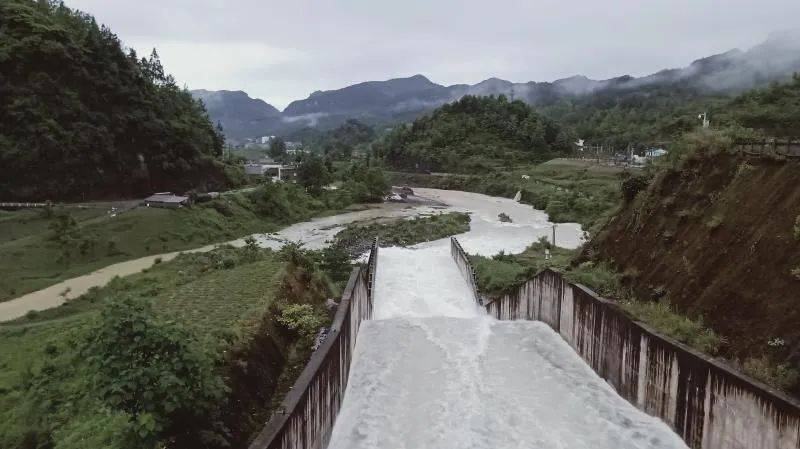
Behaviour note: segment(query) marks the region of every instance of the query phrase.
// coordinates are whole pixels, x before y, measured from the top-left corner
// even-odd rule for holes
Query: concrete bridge
[[[379,250],[375,244],[366,267],[354,270],[327,339],[314,355],[277,414],[251,445],[251,449],[282,448],[388,449],[393,448],[710,448],[795,449],[800,447],[800,404],[631,320],[614,305],[581,286],[571,284],[552,271],[541,272],[513,294],[490,300],[477,295],[470,263],[456,239],[425,244],[413,249],[387,248]]]

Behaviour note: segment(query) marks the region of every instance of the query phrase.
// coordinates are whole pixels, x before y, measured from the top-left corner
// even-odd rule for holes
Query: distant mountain
[[[407,78],[400,78],[383,81],[374,81],[366,82],[331,91],[318,91],[311,94],[308,99],[291,102],[283,113],[288,116],[298,116],[310,114],[347,114],[356,116],[364,114],[382,114],[393,111],[408,109],[418,109],[418,103],[438,102],[447,101],[450,97],[448,88],[434,83],[421,75],[417,75]]]
[[[210,91],[201,89],[190,92],[194,98],[202,100],[206,107],[211,118],[214,123],[220,122],[223,126],[224,132],[229,139],[235,139],[260,136],[277,127],[283,122],[281,118],[281,111],[260,99],[250,98],[244,91]]]
[[[269,133],[288,133],[308,126],[323,129],[333,128],[352,118],[371,124],[392,123],[411,120],[444,104],[468,95],[488,96],[501,94],[537,106],[549,105],[565,99],[599,95],[607,100],[613,100],[615,96],[629,96],[639,91],[643,93],[676,88],[694,95],[734,94],[777,81],[788,81],[793,73],[800,71],[800,31],[774,33],[764,42],[746,51],[734,50],[694,61],[688,67],[663,70],[650,75],[638,78],[627,75],[605,80],[594,80],[581,75],[549,82],[515,83],[493,77],[474,85],[461,84],[449,86],[437,84],[422,75],[379,81],[369,81],[334,90],[313,92],[307,99],[294,101],[281,113],[265,103],[250,98],[242,92],[222,92],[192,91],[195,95],[202,98],[197,92],[202,92],[210,98],[222,93],[218,100],[223,106],[214,106],[211,100],[206,101],[212,119],[221,121],[229,137],[253,137]],[[237,94],[234,101],[230,94]]]

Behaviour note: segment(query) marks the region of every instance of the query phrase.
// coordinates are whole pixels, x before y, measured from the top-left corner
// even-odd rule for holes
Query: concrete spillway
[[[630,405],[592,371],[557,334],[544,324],[524,321],[506,322],[491,320],[472,300],[471,293],[449,254],[448,241],[440,241],[410,249],[391,248],[381,249],[375,292],[374,319],[362,323],[345,399],[328,447],[336,449],[509,448],[685,448],[685,444],[667,425]],[[491,234],[473,235],[473,245],[493,251]]]

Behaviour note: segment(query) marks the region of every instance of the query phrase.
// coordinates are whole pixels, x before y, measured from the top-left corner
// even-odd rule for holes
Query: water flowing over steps
[[[612,390],[558,335],[543,323],[524,321],[503,322],[492,319],[472,300],[471,292],[450,256],[449,242],[444,240],[407,248],[382,248],[377,267],[373,319],[362,322],[342,409],[338,417],[328,447],[333,449],[546,448],[685,448],[685,444],[665,423],[636,409]]]

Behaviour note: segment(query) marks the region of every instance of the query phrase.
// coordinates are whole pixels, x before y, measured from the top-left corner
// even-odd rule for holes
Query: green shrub
[[[587,261],[568,271],[563,275],[572,282],[582,284],[592,289],[603,296],[612,297],[617,297],[624,296],[622,290],[620,282],[620,275],[608,264],[604,262],[598,263]]]
[[[630,176],[623,180],[621,187],[622,194],[625,201],[628,202],[632,201],[638,194],[642,190],[646,189],[649,183],[649,177],[642,175],[637,175],[633,176]]]
[[[382,246],[408,246],[427,241],[431,241],[466,232],[470,229],[470,217],[467,213],[453,212],[398,220],[390,223],[365,225],[355,224],[350,225],[335,236],[337,246],[348,247],[355,244],[359,248],[369,245],[377,236]]]
[[[540,191],[522,190],[521,201],[532,205],[536,209],[540,210],[544,210],[548,207],[549,196],[544,194]]]
[[[480,256],[471,256],[470,259],[475,270],[476,281],[478,290],[483,293],[493,296],[499,296],[504,294],[513,292],[526,278],[526,274],[531,274],[525,267],[514,260],[512,255],[507,256],[501,253],[491,258]]]
[[[776,364],[766,354],[759,357],[754,357],[746,359],[742,365],[743,371],[747,374],[770,385],[783,390],[791,390],[800,385],[800,371],[788,364]]]
[[[623,308],[639,320],[645,323],[659,332],[708,354],[716,354],[724,340],[703,324],[702,319],[693,320],[672,310],[671,304],[665,299],[655,302],[625,301],[620,303]]]
[[[129,437],[138,441],[137,447],[153,447],[157,442],[191,434],[205,430],[218,401],[226,394],[226,386],[215,370],[215,356],[201,344],[199,340],[182,326],[159,316],[155,313],[149,300],[125,297],[112,301],[103,308],[99,319],[88,332],[82,352],[91,370],[93,389],[109,409],[128,414],[131,433]]]
[[[136,440],[132,441],[129,436],[131,432],[131,425],[128,414],[110,411],[98,404],[98,410],[91,414],[85,414],[71,418],[65,424],[54,432],[53,439],[55,443],[52,449],[76,449],[99,448],[113,449],[120,448],[135,448]]]
[[[288,329],[295,332],[302,337],[307,338],[311,338],[315,336],[319,328],[323,326],[325,322],[324,318],[317,313],[311,305],[307,304],[293,304],[285,306],[281,311],[280,316],[277,317],[277,321]]]
[[[321,250],[321,261],[320,268],[328,274],[333,282],[338,283],[343,283],[347,282],[350,276],[352,266],[350,263],[350,257],[348,253],[337,245],[331,245]]]
[[[235,214],[232,208],[226,201],[222,200],[216,200],[211,203],[211,207],[215,210],[222,215],[226,217],[231,217]]]

